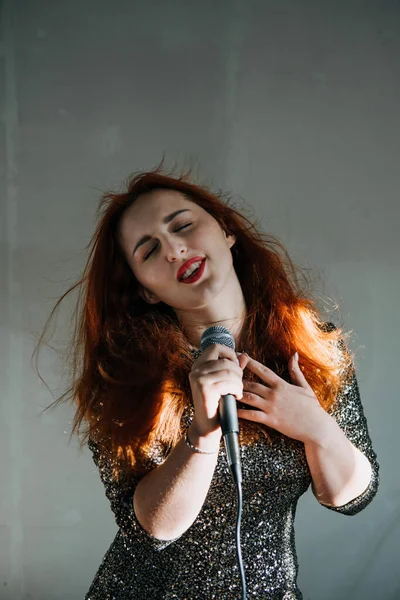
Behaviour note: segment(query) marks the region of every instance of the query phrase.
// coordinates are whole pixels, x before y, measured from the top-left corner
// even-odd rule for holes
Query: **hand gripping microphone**
[[[238,437],[239,427],[237,412],[236,397],[231,394],[222,395],[219,404],[219,420],[223,435],[228,463],[234,482],[242,484],[242,476]],[[225,345],[235,351],[235,341],[230,331],[226,328],[222,326],[213,326],[206,329],[203,333],[201,338],[200,349],[202,353],[209,345],[217,344]]]

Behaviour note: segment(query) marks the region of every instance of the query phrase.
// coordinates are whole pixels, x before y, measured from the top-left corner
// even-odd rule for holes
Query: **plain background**
[[[317,503],[310,490],[300,499],[296,520],[299,584],[306,600],[395,600],[399,598],[400,511],[397,433],[400,414],[398,389],[399,297],[400,69],[399,1],[187,1],[116,1],[4,0],[1,6],[0,72],[1,307],[0,524],[0,600],[72,600],[83,598],[117,529],[89,450],[79,451],[76,439],[67,445],[74,408],[67,404],[41,415],[53,398],[31,368],[30,361],[36,338],[57,298],[79,277],[86,258],[86,246],[94,230],[96,205],[102,192],[120,185],[134,171],[153,168],[166,154],[166,166],[195,164],[201,182],[244,198],[265,230],[280,238],[297,264],[313,269],[322,306],[340,305],[328,318],[354,331],[352,348],[357,351],[357,374],[370,432],[381,467],[381,485],[376,499],[359,515],[348,517],[326,510]],[[55,352],[45,348],[40,359],[40,371],[56,396],[66,389],[65,368]],[[73,296],[64,301],[53,343],[58,349],[66,342]]]

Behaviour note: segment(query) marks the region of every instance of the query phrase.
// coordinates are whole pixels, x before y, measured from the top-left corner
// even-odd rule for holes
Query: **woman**
[[[240,599],[241,587],[235,549],[236,496],[223,448],[217,414],[220,395],[231,393],[238,399],[243,485],[242,547],[248,598],[297,600],[303,597],[296,583],[298,570],[293,527],[297,501],[310,485],[317,500],[329,509],[351,516],[365,508],[377,493],[379,467],[371,443],[357,385],[352,356],[345,342],[349,334],[320,319],[312,298],[301,289],[296,270],[279,241],[260,232],[224,198],[190,182],[187,174],[177,178],[163,174],[160,168],[133,176],[125,192],[104,194],[102,210],[83,277],[78,283],[84,291],[73,344],[73,384],[69,391],[77,404],[73,432],[85,421],[88,444],[101,477],[119,529],[92,582],[85,600],[121,599]],[[214,324],[226,326],[234,337],[239,354],[219,344],[198,351],[203,330]]]

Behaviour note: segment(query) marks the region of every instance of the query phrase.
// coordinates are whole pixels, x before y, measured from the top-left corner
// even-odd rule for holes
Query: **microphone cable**
[[[245,573],[243,564],[242,557],[240,538],[241,525],[242,511],[242,487],[241,482],[236,482],[237,496],[237,506],[236,529],[236,553],[240,576],[242,587],[242,600],[246,600],[247,596],[246,582],[245,577]]]

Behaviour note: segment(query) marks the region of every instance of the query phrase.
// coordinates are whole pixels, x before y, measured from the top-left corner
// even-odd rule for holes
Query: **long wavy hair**
[[[129,177],[126,189],[121,192],[110,191],[103,194],[99,202],[97,227],[86,249],[89,253],[82,275],[58,300],[48,318],[32,356],[36,355],[36,370],[45,385],[38,369],[38,353],[51,320],[63,299],[76,288],[79,292],[72,318],[73,332],[66,349],[65,360],[70,372],[70,387],[45,410],[70,398],[76,407],[71,434],[77,433],[82,447],[90,436],[108,446],[122,468],[130,468],[139,473],[144,470],[147,458],[157,444],[169,450],[178,442],[183,432],[182,417],[191,404],[191,391],[188,377],[193,363],[193,356],[174,311],[165,303],[147,304],[139,294],[139,284],[127,262],[118,240],[119,223],[124,211],[133,204],[139,195],[157,189],[176,190],[211,214],[225,231],[236,235],[236,242],[231,249],[234,267],[243,292],[247,308],[246,323],[246,338],[237,346],[290,381],[287,366],[290,356],[297,350],[301,368],[323,408],[329,410],[354,360],[345,342],[350,333],[344,333],[343,329],[321,319],[305,270],[295,266],[281,242],[271,235],[264,233],[241,211],[234,207],[231,194],[214,191],[190,181],[190,170],[175,177],[160,165],[148,172],[139,172]],[[241,443],[251,443],[262,433],[272,442],[277,433],[265,426],[242,420]],[[247,370],[245,378],[260,381],[253,373]]]

